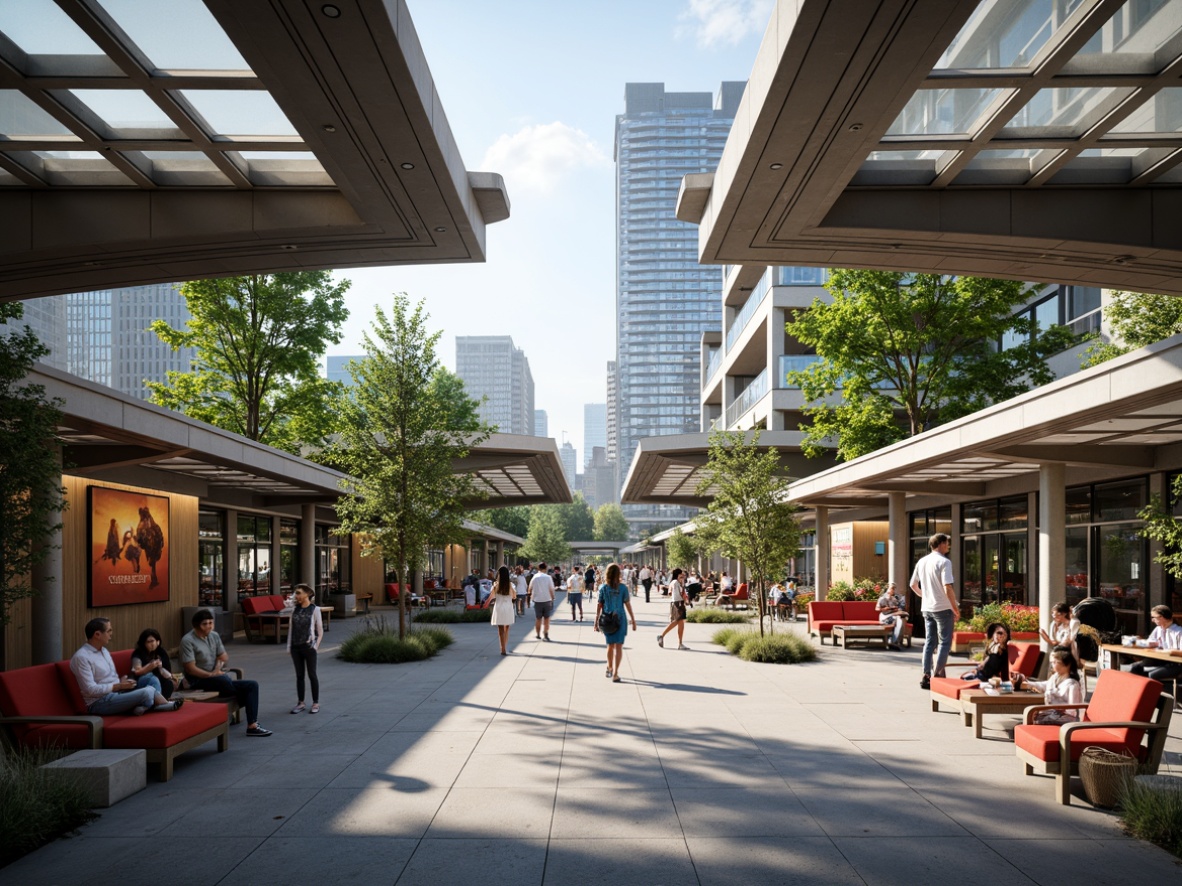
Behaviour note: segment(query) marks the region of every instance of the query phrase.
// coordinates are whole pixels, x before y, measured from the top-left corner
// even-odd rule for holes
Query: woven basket
[[[1117,805],[1124,789],[1137,770],[1137,761],[1128,753],[1117,753],[1098,747],[1088,747],[1083,751],[1079,760],[1079,772],[1087,798],[1095,806],[1111,808]]]

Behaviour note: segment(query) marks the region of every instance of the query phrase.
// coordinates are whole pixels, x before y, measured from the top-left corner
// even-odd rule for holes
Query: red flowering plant
[[[1006,625],[1012,633],[1025,632],[1037,633],[1039,629],[1039,607],[1008,603],[991,603],[977,607],[972,617],[967,621],[958,622],[956,626],[958,630],[984,633],[990,623],[1001,623]]]

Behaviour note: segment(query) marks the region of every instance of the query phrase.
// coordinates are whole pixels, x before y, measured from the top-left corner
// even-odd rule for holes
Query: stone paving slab
[[[534,640],[531,621],[513,626],[510,656],[498,656],[495,631],[487,625],[453,625],[456,643],[429,662],[397,666],[349,665],[334,658],[337,645],[362,625],[360,619],[336,623],[320,652],[321,714],[290,715],[295,677],[283,647],[235,642],[229,648],[233,662],[262,684],[260,720],[276,734],[266,739],[246,738],[241,725],[231,727],[229,751],[218,755],[211,745],[180,756],[172,782],[156,783],[107,811],[73,838],[60,840],[5,869],[5,881],[23,884],[126,884],[130,871],[167,870],[167,883],[224,884],[345,880],[399,885],[492,882],[554,886],[661,884],[983,883],[1096,884],[1179,880],[1182,863],[1157,848],[1123,836],[1114,814],[1087,805],[1077,779],[1070,808],[1055,803],[1053,779],[1026,777],[1013,753],[1012,730],[1019,717],[992,716],[980,742],[954,713],[931,713],[928,694],[918,688],[919,651],[821,649],[819,662],[783,668],[742,662],[708,643],[715,626],[687,625],[685,652],[657,647],[654,637],[666,618],[667,604],[635,602],[640,628],[628,636],[620,684],[604,679],[604,646],[587,623],[554,622],[551,644]],[[1166,749],[1174,773],[1182,769],[1182,718],[1177,718]],[[200,864],[175,864],[177,848],[200,840]],[[804,635],[804,622],[776,628]]]

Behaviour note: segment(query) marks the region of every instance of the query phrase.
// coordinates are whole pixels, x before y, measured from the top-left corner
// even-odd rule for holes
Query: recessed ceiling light
[[[400,164],[401,168],[406,170],[415,169],[415,164],[408,162],[404,162]]]
[[[860,131],[864,128],[862,123],[852,123],[848,128],[850,132],[855,132]]]
[[[447,228],[442,226],[438,226],[434,228],[434,232],[442,233],[447,231]]]
[[[293,251],[298,250],[298,246],[294,244],[285,244],[280,246],[280,249],[287,251]]]
[[[341,15],[341,11],[337,6],[330,4],[326,4],[322,6],[322,12],[326,17],[333,18],[339,18]]]
[[[325,132],[332,133],[336,132],[336,127],[332,124],[323,124],[322,128]]]
[[[782,168],[784,164],[776,162],[778,163],[772,163],[769,168],[773,170],[778,170]]]

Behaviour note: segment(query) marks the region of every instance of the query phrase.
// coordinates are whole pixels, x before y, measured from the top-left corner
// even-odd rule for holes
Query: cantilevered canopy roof
[[[698,494],[702,467],[708,462],[709,433],[694,433],[643,438],[639,442],[621,496],[623,503],[673,504],[694,507],[706,507],[712,498],[709,491]],[[800,477],[832,464],[832,459],[811,460],[800,453],[801,433],[793,431],[760,431],[759,448],[773,448],[779,452],[785,476]],[[749,441],[752,434],[747,432]]]
[[[499,507],[551,503],[571,503],[573,496],[565,477],[556,441],[550,438],[494,433],[486,442],[471,450],[468,457],[454,462],[455,471],[475,474],[478,486],[487,497],[468,502],[474,507]]]
[[[851,267],[982,275],[1182,294],[1182,2],[1162,0],[778,0],[716,174],[686,176],[679,199],[678,218],[700,224],[700,260],[709,263]]]
[[[486,224],[509,217],[508,199],[500,175],[465,171],[403,0],[248,0],[7,0],[0,4],[0,300],[238,273],[410,263],[483,261]]]
[[[1182,445],[1182,336],[1175,336],[857,459],[792,483],[789,489],[789,500],[800,504],[858,508],[886,504],[890,492],[955,498],[986,497],[1010,480],[1036,480],[1040,464],[1058,462],[1079,473],[1079,483],[1177,467]]]

